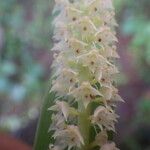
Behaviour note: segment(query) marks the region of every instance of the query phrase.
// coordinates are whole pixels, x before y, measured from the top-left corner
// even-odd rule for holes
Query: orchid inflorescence
[[[52,50],[55,52],[53,66],[54,71],[53,76],[52,87],[50,92],[54,92],[56,95],[55,104],[48,109],[53,112],[52,119],[51,117],[52,123],[49,130],[53,133],[54,142],[49,145],[50,150],[63,150],[67,149],[82,150],[92,150],[96,149],[103,150],[119,150],[116,147],[114,142],[110,141],[109,134],[116,131],[114,125],[117,121],[118,115],[116,114],[114,109],[117,101],[123,101],[119,95],[117,90],[114,85],[114,77],[118,72],[118,70],[114,64],[114,60],[119,57],[116,51],[116,45],[117,40],[114,29],[117,25],[114,18],[114,9],[112,4],[112,0],[55,0],[54,14],[58,14],[53,23],[55,27],[54,32],[54,39],[56,42]]]

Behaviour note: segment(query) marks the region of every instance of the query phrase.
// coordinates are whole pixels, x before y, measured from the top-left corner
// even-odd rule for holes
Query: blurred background
[[[53,18],[51,12],[54,4],[53,0],[1,0],[0,3],[0,135],[8,135],[20,140],[32,147],[33,143],[34,137],[41,106],[46,92],[49,87],[48,83],[50,76],[50,67],[52,60],[52,54],[50,50],[52,46],[52,30],[51,22]],[[121,95],[126,102],[118,105],[117,111],[120,116],[117,126],[117,133],[115,137],[115,140],[121,150],[150,150],[150,0],[114,0],[116,11],[116,18],[119,25],[117,28],[117,35],[119,40],[118,51],[121,57],[118,64],[120,68],[121,73],[118,79],[118,85]]]

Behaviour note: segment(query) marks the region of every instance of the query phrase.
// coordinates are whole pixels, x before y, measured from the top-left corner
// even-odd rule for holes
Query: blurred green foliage
[[[149,12],[150,6],[150,1],[148,0],[137,0],[136,2],[132,0],[127,0],[125,5],[124,8],[124,16],[121,25],[122,23],[122,30],[125,35],[133,37],[132,38],[132,40],[129,46],[129,49],[133,51],[132,52],[135,58],[134,61],[136,65],[139,72],[137,72],[141,75],[142,79],[146,81],[146,82],[150,82],[149,73],[150,75],[150,41],[149,43],[150,37],[150,10]]]
[[[37,108],[41,101],[43,94],[45,90],[45,80],[48,80],[49,77],[44,75],[50,72],[50,66],[48,69],[42,65],[40,58],[43,54],[49,54],[49,50],[51,46],[51,22],[52,18],[51,15],[52,3],[48,0],[43,1],[39,0],[20,0],[22,1],[14,0],[2,0],[0,3],[0,104],[0,115],[6,116],[7,120],[10,117],[11,121],[7,121],[3,118],[3,120],[0,120],[0,126],[7,128],[7,124],[8,125],[8,129],[15,125],[13,125],[15,120],[19,119],[21,122],[25,120],[29,120],[31,116],[30,113],[28,114],[33,107]],[[20,108],[19,112],[20,114],[18,116],[18,110],[12,110],[16,108],[18,104]],[[11,119],[13,115],[14,117],[18,119]],[[34,105],[29,107],[30,104]],[[27,116],[29,117],[22,117]]]
[[[136,119],[138,122],[150,125],[150,98],[143,98],[139,103],[137,108],[138,110],[137,118]]]

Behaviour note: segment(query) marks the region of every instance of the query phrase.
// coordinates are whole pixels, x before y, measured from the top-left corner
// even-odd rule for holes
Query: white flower
[[[53,10],[53,14],[54,13],[58,11],[63,10],[69,3],[69,1],[67,0],[55,0],[55,5]]]
[[[57,21],[56,19],[53,23],[55,26],[56,27],[54,31],[55,35],[53,37],[54,40],[59,41],[63,39],[66,39],[68,37],[69,33],[67,29],[67,27],[64,23],[60,22],[59,18]]]
[[[67,49],[68,47],[67,43],[65,41],[61,41],[55,44],[54,45],[52,49],[50,50],[53,51],[59,51],[60,52]]]
[[[95,12],[101,12],[103,10],[107,11],[104,9],[113,9],[112,0],[90,0],[89,6],[90,12],[91,13],[93,14]]]
[[[58,131],[55,132],[53,136],[55,138],[59,138],[60,142],[64,141],[63,142],[65,145],[66,143],[66,147],[67,145],[69,150],[73,147],[77,147],[80,148],[84,143],[83,139],[77,126],[72,125],[68,125],[66,128],[66,129]]]
[[[85,107],[86,108],[89,103],[95,100],[96,96],[102,96],[102,94],[97,90],[90,85],[91,84],[87,82],[83,82],[79,87],[69,93],[69,95],[73,95],[71,96],[75,97],[76,101],[82,101]]]
[[[100,150],[118,150],[113,143],[108,142],[109,136],[107,132],[111,130],[115,132],[115,123],[118,117],[115,113],[114,109],[117,101],[123,101],[119,95],[117,90],[114,86],[114,76],[119,72],[114,63],[114,58],[119,58],[118,54],[116,51],[116,42],[118,42],[114,28],[117,25],[114,16],[115,15],[112,0],[55,0],[54,14],[59,13],[53,22],[54,27],[54,35],[53,39],[57,42],[51,50],[55,52],[53,66],[52,87],[50,91],[56,93],[56,98],[55,105],[48,108],[54,113],[51,119],[52,123],[49,129],[53,131],[54,143],[50,147],[51,150],[62,150],[75,148],[76,149],[85,149],[89,145],[102,147]],[[89,136],[88,129],[93,126],[96,134],[95,139],[92,143],[88,143]],[[82,119],[83,114],[87,114],[84,117]],[[85,148],[80,147],[85,144]],[[85,127],[86,132],[82,131]],[[85,108],[81,107],[82,104]]]
[[[101,72],[103,67],[104,66],[108,63],[109,63],[106,58],[105,59],[102,55],[101,56],[97,50],[92,50],[86,54],[81,55],[78,59],[79,62],[82,63],[83,66],[88,67],[91,72],[94,73],[99,69]]]
[[[80,40],[86,42],[84,43],[88,43],[92,41],[94,37],[94,34],[97,30],[94,24],[90,18],[86,16],[81,18],[79,18],[81,19],[75,22],[71,23],[70,24],[70,29],[74,36]]]
[[[55,146],[52,144],[49,145],[49,150],[62,150],[60,146]]]
[[[58,101],[55,103],[57,104],[49,108],[49,110],[62,112],[62,113],[64,116],[66,120],[67,120],[69,113],[69,108],[70,108],[68,104],[69,103],[67,103],[63,101],[61,102],[62,101]]]
[[[114,46],[103,45],[105,46],[100,49],[100,54],[106,58],[119,58],[119,56],[117,52],[116,51],[116,46],[112,45]]]
[[[66,94],[68,92],[73,88],[77,81],[77,73],[70,69],[63,69],[61,73],[55,81],[53,83],[53,87],[52,85],[51,91],[55,91],[60,92],[60,95]]]
[[[68,20],[69,21],[74,22],[78,20],[79,20],[79,19],[81,16],[83,12],[75,8],[71,7],[67,7],[66,9],[66,13]]]
[[[114,142],[110,143],[108,143],[104,145],[99,149],[101,150],[120,150],[117,148],[116,147]]]
[[[88,5],[86,10],[91,19],[97,27],[104,25],[110,26],[110,27],[118,25],[116,23],[116,22],[114,18],[114,11],[112,7],[112,1],[110,0],[92,0]]]
[[[112,78],[114,74],[118,73],[118,72],[117,68],[113,65],[109,63],[110,64],[103,65],[101,68],[96,70],[95,75],[96,80],[100,83],[102,87],[111,87],[113,80],[113,78]]]
[[[116,120],[117,116],[113,111],[111,108],[107,108],[103,106],[99,106],[94,112],[93,116],[91,117],[92,119],[92,123],[98,125],[101,129],[102,130],[103,130],[103,126],[108,130],[110,130],[115,131],[114,124],[114,122],[118,121]]]
[[[74,38],[69,38],[71,39],[68,39],[69,48],[71,49],[70,52],[71,53],[76,56],[78,56],[84,54],[86,51],[88,44],[83,42],[79,40]]]
[[[95,144],[101,146],[107,143],[108,137],[107,132],[108,131],[104,130],[102,131],[96,135],[95,142]]]
[[[100,90],[104,98],[104,99],[109,100],[112,98],[113,90],[111,86],[103,86],[103,88],[102,86]]]
[[[124,102],[124,101],[118,93],[118,89],[117,89],[114,87],[112,87],[111,95],[112,93],[111,98],[112,99],[107,99],[107,103],[109,103],[109,105],[115,107],[116,106],[116,102]]]
[[[100,44],[98,45],[103,45],[103,46],[111,44],[114,42],[118,42],[117,38],[116,37],[109,27],[102,26],[104,27],[101,27],[97,33],[95,35],[95,39],[96,43]]]
[[[51,119],[52,120],[52,124],[50,126],[49,131],[61,130],[65,128],[66,127],[65,120],[61,113],[58,113],[54,115],[53,113]]]
[[[64,117],[67,122],[67,120],[69,115],[78,115],[78,114],[77,110],[73,107],[70,107],[68,103],[64,101],[56,101],[56,105],[51,106],[48,110],[55,111],[63,114]]]

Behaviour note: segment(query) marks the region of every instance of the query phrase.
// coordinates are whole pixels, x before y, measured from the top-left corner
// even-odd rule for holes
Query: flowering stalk
[[[53,65],[54,71],[51,92],[56,93],[55,105],[49,108],[49,110],[54,112],[52,116],[52,123],[49,130],[53,133],[54,142],[49,145],[50,150],[66,150],[64,149],[93,150],[98,148],[101,150],[118,150],[113,142],[109,141],[109,132],[115,132],[114,125],[118,117],[115,113],[114,109],[117,101],[122,101],[121,97],[118,95],[118,91],[114,86],[114,81],[113,77],[118,73],[118,71],[114,64],[114,59],[119,58],[117,53],[115,44],[117,41],[115,34],[114,27],[117,25],[114,18],[114,9],[111,0],[55,0],[55,4],[54,13],[59,12],[59,14],[53,22],[55,27],[54,34],[54,38],[57,42],[54,46],[52,50],[55,51],[55,59]]]

